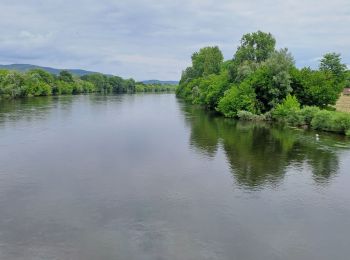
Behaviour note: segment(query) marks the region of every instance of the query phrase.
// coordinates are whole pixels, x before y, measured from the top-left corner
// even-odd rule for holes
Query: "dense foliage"
[[[350,83],[350,73],[342,62],[339,53],[328,53],[322,58],[318,69],[304,68],[300,69],[296,67],[292,56],[287,49],[275,49],[276,41],[272,34],[259,31],[244,35],[236,52],[231,60],[223,61],[222,54],[218,47],[205,47],[192,55],[192,65],[184,70],[177,91],[177,95],[193,103],[203,105],[210,109],[214,109],[228,117],[257,120],[264,119],[272,119],[285,122],[292,125],[307,125],[318,129],[346,133],[350,128],[343,119],[350,116],[344,113],[324,112],[319,109],[329,109],[335,104],[345,86]],[[322,125],[319,121],[325,114],[333,114],[328,124],[341,124],[343,127]]]
[[[59,75],[55,75],[40,69],[34,69],[25,73],[9,70],[0,70],[0,98],[12,98],[36,96],[63,95],[87,93],[91,93],[95,92],[102,93],[124,93],[147,92],[170,91],[175,89],[175,86],[163,85],[158,84],[152,85],[146,85],[142,83],[137,83],[132,79],[126,79],[116,76],[109,76],[97,73],[86,75],[80,77],[72,75],[69,71],[61,71]]]
[[[145,84],[141,82],[137,83],[136,82],[135,91],[138,92],[168,92],[175,91],[177,87],[176,85],[166,84],[156,84],[158,83],[152,84]]]

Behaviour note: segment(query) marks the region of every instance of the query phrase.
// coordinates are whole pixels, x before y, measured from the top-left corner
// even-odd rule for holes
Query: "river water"
[[[186,260],[226,259],[231,260],[315,259],[320,260],[327,259],[348,260],[350,255],[350,142],[345,137],[320,133],[319,141],[315,137],[316,133],[261,124],[244,123],[222,118],[180,101],[172,94],[129,95],[101,96],[96,95],[35,98],[0,102],[0,260],[103,260],[107,259]]]

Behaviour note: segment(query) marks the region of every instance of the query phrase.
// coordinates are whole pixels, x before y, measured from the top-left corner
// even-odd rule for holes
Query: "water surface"
[[[240,123],[213,115],[177,100],[173,94],[148,94],[142,95],[48,97],[0,102],[0,259],[29,260],[54,259],[69,260],[142,259],[148,260],[263,259],[319,259],[350,259],[350,152],[348,138],[322,133],[319,142],[315,138],[315,133],[260,124]]]

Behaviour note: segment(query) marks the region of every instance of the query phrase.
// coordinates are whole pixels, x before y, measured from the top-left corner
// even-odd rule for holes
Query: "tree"
[[[328,71],[315,71],[308,68],[304,68],[300,71],[296,70],[292,73],[292,84],[293,90],[298,99],[302,105],[317,106],[323,108],[329,105],[334,105],[339,97],[341,91],[343,87],[343,85],[336,82],[334,77],[332,77],[332,72]]]
[[[232,85],[230,89],[226,91],[225,95],[219,102],[217,110],[222,113],[227,117],[236,117],[238,112],[241,110],[247,111],[252,113],[256,113],[256,95],[254,90],[248,82],[243,82],[239,85]]]
[[[58,78],[59,80],[69,83],[73,83],[74,81],[72,74],[69,71],[63,70],[61,71],[60,72]]]
[[[182,72],[181,78],[179,83],[180,85],[185,84],[186,84],[193,79],[195,79],[197,76],[195,70],[194,71],[193,67],[188,67],[183,71]]]
[[[350,87],[350,70],[348,70],[346,71],[346,75],[345,78],[346,76],[345,81],[345,87]]]
[[[260,31],[250,33],[243,35],[241,40],[241,44],[238,48],[234,56],[234,60],[239,64],[243,63],[245,61],[253,62],[258,63],[265,61],[275,49],[276,40],[271,33],[267,33]]]
[[[125,91],[125,92],[130,93],[134,93],[135,91],[136,86],[134,85],[136,84],[134,80],[132,79],[128,79],[124,81]]]
[[[334,76],[335,77],[335,81],[339,83],[344,81],[346,78],[346,73],[347,67],[345,64],[341,63],[341,55],[336,53],[326,53],[321,60],[319,67],[321,71],[331,72]]]
[[[120,77],[114,76],[109,78],[108,79],[109,84],[111,87],[113,92],[116,93],[121,93],[125,92],[123,84],[123,79]]]
[[[216,46],[214,47],[208,47],[202,48],[199,52],[195,52],[192,56],[192,67],[197,77],[206,76],[212,74],[217,74],[220,72],[220,68],[223,61],[223,57],[222,53],[219,48]]]
[[[41,70],[33,70],[26,73],[25,76],[23,92],[24,97],[25,96],[44,96],[51,95],[52,91],[53,78],[51,75],[51,77]]]
[[[199,52],[195,52],[192,56],[192,66],[185,69],[182,73],[181,79],[179,83],[179,86],[176,91],[177,95],[182,97],[189,101],[194,101],[198,103],[204,103],[199,100],[201,94],[206,94],[206,87],[203,86],[208,86],[209,82],[207,85],[203,80],[201,92],[199,88],[199,84],[202,80],[202,78],[205,78],[211,75],[218,75],[220,72],[223,65],[223,56],[219,48],[217,46],[213,47],[206,47],[199,50]]]
[[[85,75],[80,78],[87,81],[88,81],[94,84],[96,88],[96,91],[100,92],[107,93],[110,91],[111,87],[107,76],[100,73],[92,73],[94,74]]]
[[[286,48],[279,51],[274,51],[266,61],[261,64],[261,65],[247,80],[251,85],[255,91],[261,112],[266,112],[270,110],[283,101],[284,98],[292,91],[290,71],[294,68],[294,61],[291,55]]]
[[[25,90],[24,84],[25,80],[22,74],[18,72],[14,71],[7,71],[2,73],[1,74],[0,94],[3,95],[14,98],[22,96],[24,96]]]
[[[222,71],[220,74],[216,75],[217,74],[212,74],[206,77],[203,77],[198,85],[198,88],[194,90],[198,91],[197,95],[195,95],[196,99],[195,97],[194,103],[198,103],[204,105],[209,108],[215,108],[217,105],[221,97],[222,97],[229,86],[227,71]]]
[[[51,85],[53,84],[55,80],[53,75],[50,73],[42,69],[31,69],[33,70],[29,70],[26,74],[27,76],[30,75],[37,75],[37,77],[39,77],[41,81],[45,82],[46,84]]]

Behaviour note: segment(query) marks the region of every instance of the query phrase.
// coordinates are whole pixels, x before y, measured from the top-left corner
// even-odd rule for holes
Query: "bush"
[[[332,116],[332,112],[324,110],[322,110],[315,114],[315,115],[311,122],[311,125],[313,129],[324,130],[329,130],[330,123]]]
[[[261,115],[263,117],[264,121],[273,121],[272,112],[270,111],[267,112]]]
[[[237,86],[234,85],[227,91],[222,99],[220,99],[217,110],[222,113],[227,117],[236,117],[238,112],[239,111],[244,110],[255,114],[256,110],[255,106],[256,104],[256,96],[254,91],[248,83],[244,82]]]
[[[295,96],[291,96],[290,94],[284,99],[283,103],[277,105],[275,109],[272,110],[272,118],[278,121],[287,123],[288,124],[294,126],[300,126],[305,124],[304,118],[300,112],[300,104]]]
[[[345,134],[349,132],[350,128],[350,114],[341,112],[336,112],[330,111],[322,110],[318,112],[317,112],[311,122],[312,129],[327,131],[341,133]]]
[[[237,116],[240,120],[248,121],[252,121],[255,120],[256,116],[256,115],[248,111],[240,110],[242,111],[238,111]]]
[[[295,96],[291,96],[290,94],[284,99],[283,103],[277,105],[275,109],[272,111],[272,115],[275,119],[284,121],[290,114],[297,114],[300,110],[300,104]]]
[[[305,124],[310,125],[312,120],[314,117],[320,110],[318,107],[312,106],[305,106],[302,110],[301,108],[300,115],[303,117]]]
[[[266,116],[265,114],[259,115],[252,113],[251,112],[242,110],[237,113],[237,117],[241,120],[246,121],[267,121]]]
[[[305,119],[300,113],[300,111],[295,112],[291,113],[286,117],[286,123],[292,126],[302,126],[306,125]]]
[[[350,136],[350,130],[347,130],[345,134],[346,136]]]

